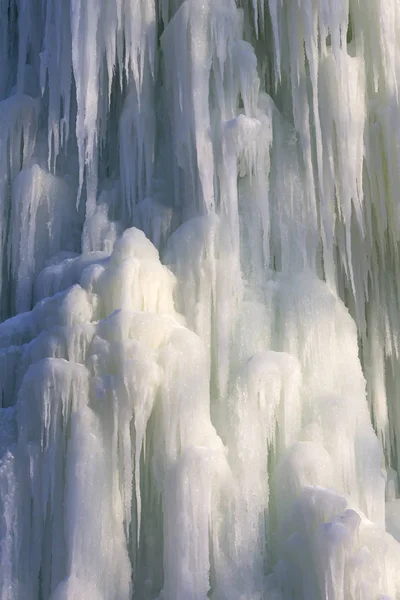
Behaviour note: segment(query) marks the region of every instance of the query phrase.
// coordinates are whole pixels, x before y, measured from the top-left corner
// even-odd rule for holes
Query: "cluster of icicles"
[[[0,0],[0,600],[397,600],[400,593],[400,503],[398,485],[400,461],[400,121],[400,4],[389,0]]]

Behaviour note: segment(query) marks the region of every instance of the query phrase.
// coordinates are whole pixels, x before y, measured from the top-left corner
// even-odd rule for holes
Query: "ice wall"
[[[397,401],[400,394],[400,105],[400,8],[396,0],[0,0],[0,600],[400,600],[400,409]]]

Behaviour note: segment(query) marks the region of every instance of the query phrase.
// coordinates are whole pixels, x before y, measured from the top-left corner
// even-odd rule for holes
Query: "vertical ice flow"
[[[400,429],[400,285],[400,168],[400,9],[397,0],[248,0],[0,0],[0,600],[378,600],[400,598],[400,511],[399,507]]]

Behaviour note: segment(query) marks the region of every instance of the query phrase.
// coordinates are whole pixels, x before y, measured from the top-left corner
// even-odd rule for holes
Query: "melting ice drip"
[[[0,293],[0,600],[375,600],[400,596],[400,502],[397,484],[400,457],[399,350],[400,322],[400,117],[398,87],[400,79],[400,7],[395,0],[0,0],[0,238],[2,275]]]

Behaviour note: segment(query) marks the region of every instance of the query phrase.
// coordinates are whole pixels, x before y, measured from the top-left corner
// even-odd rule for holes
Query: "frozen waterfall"
[[[0,0],[0,600],[400,600],[400,4],[398,0]]]

